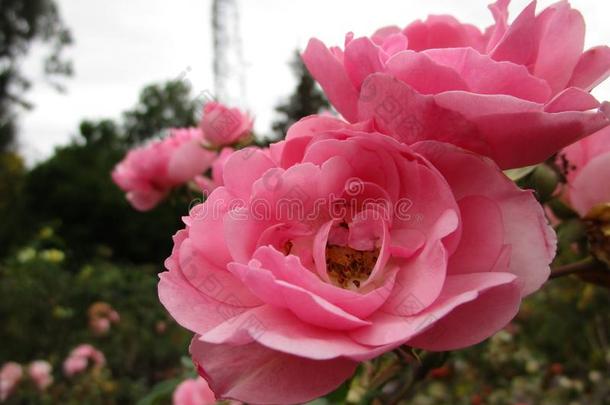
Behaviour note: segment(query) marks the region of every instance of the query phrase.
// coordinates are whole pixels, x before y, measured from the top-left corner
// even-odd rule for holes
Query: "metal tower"
[[[212,22],[214,53],[213,69],[214,73],[215,96],[220,101],[233,106],[246,107],[246,101],[244,65],[239,23],[238,0],[213,0],[212,7]]]

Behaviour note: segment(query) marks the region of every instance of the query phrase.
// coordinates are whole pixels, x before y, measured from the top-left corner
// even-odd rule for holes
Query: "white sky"
[[[212,47],[210,21],[211,0],[58,0],[61,12],[76,41],[68,53],[74,63],[75,75],[66,82],[67,92],[63,94],[57,92],[43,81],[39,50],[35,48],[23,67],[35,85],[25,97],[35,104],[35,109],[20,115],[20,146],[29,163],[48,157],[55,146],[68,142],[77,131],[81,119],[118,118],[120,113],[136,104],[139,92],[145,85],[182,76],[191,83],[194,95],[206,90],[213,91],[212,70]],[[310,37],[315,36],[332,45],[342,45],[345,32],[352,31],[359,35],[371,34],[376,28],[387,25],[404,26],[416,19],[424,18],[429,14],[452,14],[462,21],[485,27],[493,21],[483,0],[240,0],[240,14],[247,89],[246,106],[256,117],[257,132],[267,133],[274,115],[274,106],[293,91],[295,82],[288,64],[296,48],[302,49]],[[610,44],[610,2],[606,0],[571,0],[572,6],[580,10],[584,16],[588,27],[586,45]],[[610,100],[610,82],[606,82],[593,93],[600,99]],[[530,0],[513,0],[510,10],[512,19]],[[540,0],[539,10],[553,1]]]

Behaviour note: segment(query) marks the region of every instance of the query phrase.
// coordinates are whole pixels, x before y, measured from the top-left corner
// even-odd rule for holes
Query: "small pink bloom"
[[[173,405],[212,405],[216,403],[216,400],[214,394],[209,387],[206,381],[203,378],[199,377],[195,379],[188,379],[181,383],[174,392],[173,397]]]
[[[610,128],[605,129],[566,148],[560,153],[557,161],[558,165],[566,170],[568,185],[567,195],[568,199],[577,212],[584,217],[595,206],[604,203],[610,203],[610,182],[606,181],[610,178]]]
[[[21,379],[23,375],[23,371],[22,367],[18,363],[12,362],[6,362],[0,370],[0,401],[6,400],[13,392]]]
[[[196,128],[170,129],[170,134],[166,139],[154,141],[144,146],[131,150],[122,162],[117,165],[112,174],[114,182],[127,193],[127,198],[136,209],[143,211],[151,210],[168,194],[170,190],[191,180],[208,169],[215,158],[215,153],[202,147],[203,137],[200,129]]]
[[[92,331],[97,335],[103,335],[109,332],[111,326],[110,321],[108,318],[98,318],[91,321],[90,324]]]
[[[249,136],[252,130],[253,124],[253,120],[245,113],[236,108],[230,108],[218,102],[208,102],[204,107],[204,113],[200,123],[200,128],[202,129],[206,142],[215,147],[235,144]]]
[[[81,373],[86,370],[89,365],[93,365],[93,367],[98,368],[102,367],[105,363],[105,355],[89,344],[83,344],[78,346],[70,352],[69,356],[66,359],[63,364],[64,373],[69,377]]]
[[[555,251],[555,236],[532,192],[519,189],[491,160],[446,143],[427,141],[408,146],[376,131],[370,122],[351,124],[329,117],[311,116],[290,127],[286,140],[270,146],[268,150],[252,149],[235,151],[224,165],[223,186],[215,189],[204,203],[193,208],[185,220],[186,228],[175,235],[172,256],[165,261],[168,271],[160,274],[159,298],[176,321],[196,334],[189,348],[200,375],[206,379],[217,397],[256,403],[302,403],[328,393],[352,375],[359,361],[369,360],[402,345],[437,351],[453,350],[479,343],[507,325],[517,312],[522,298],[538,289],[546,281]]]
[[[42,360],[38,360],[31,363],[28,368],[28,373],[30,377],[38,388],[39,390],[43,391],[53,383],[52,367],[50,363],[46,361]]]
[[[108,303],[102,302],[95,302],[88,308],[89,325],[94,334],[99,335],[104,335],[110,330],[111,324],[117,324],[120,320],[120,316],[117,311],[112,308]]]
[[[120,316],[118,312],[114,310],[111,310],[108,315],[108,319],[113,323],[119,323],[120,321]]]
[[[356,37],[351,33],[346,36],[344,50],[337,47],[328,48],[320,41],[312,38],[302,57],[312,75],[321,85],[334,107],[350,122],[373,120],[378,130],[408,144],[424,140],[436,140],[450,143],[492,158],[503,168],[520,167],[539,163],[569,144],[608,125],[610,121],[600,110],[600,103],[588,92],[610,75],[610,48],[603,46],[584,51],[585,26],[581,14],[566,2],[559,2],[536,14],[536,2],[531,2],[512,23],[508,23],[508,0],[499,0],[490,7],[496,24],[482,31],[473,26],[460,23],[452,16],[433,16],[424,22],[417,21],[402,29],[395,27],[382,28],[369,37]]]
[[[70,356],[64,361],[63,366],[64,371],[65,375],[70,377],[74,375],[78,374],[84,371],[87,367],[88,362],[86,358],[80,357]]]

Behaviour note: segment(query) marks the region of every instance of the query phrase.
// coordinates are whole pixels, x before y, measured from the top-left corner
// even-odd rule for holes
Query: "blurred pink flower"
[[[209,387],[206,381],[202,377],[198,377],[195,379],[188,379],[182,382],[176,389],[173,395],[173,405],[212,405],[216,403],[216,400],[214,394]]]
[[[111,325],[110,320],[107,318],[97,318],[93,320],[90,323],[91,328],[94,334],[99,335],[103,335],[109,332]]]
[[[610,203],[610,168],[610,128],[605,129],[566,148],[560,153],[557,161],[558,165],[564,167],[568,183],[567,198],[576,211],[584,218],[594,206],[605,203]]]
[[[329,117],[311,116],[290,127],[286,140],[271,145],[268,150],[248,149],[234,152],[224,165],[224,186],[216,188],[205,202],[191,210],[184,229],[175,235],[172,256],[165,262],[168,271],[160,274],[159,298],[176,321],[196,334],[189,349],[200,373],[218,397],[256,403],[302,403],[328,393],[352,375],[357,364],[405,344],[417,348],[438,351],[458,349],[480,342],[507,325],[517,312],[522,298],[538,289],[546,281],[555,251],[555,236],[532,192],[519,189],[492,161],[444,142],[427,141],[408,146],[378,132],[368,123],[351,124]]]
[[[424,140],[437,140],[450,143],[492,158],[504,169],[540,163],[567,145],[608,125],[610,121],[600,109],[600,103],[588,92],[610,75],[610,48],[602,46],[584,51],[585,25],[581,14],[564,1],[553,4],[536,15],[536,1],[531,2],[512,23],[508,23],[508,0],[499,0],[490,7],[496,23],[483,32],[474,26],[460,23],[453,16],[434,16],[425,21],[417,21],[404,28],[384,27],[369,37],[356,37],[350,32],[346,37],[344,50],[337,47],[327,48],[319,39],[312,39],[303,55],[304,62],[313,76],[321,85],[334,107],[350,122],[373,120],[378,130],[408,144]]]
[[[203,133],[205,141],[211,146],[215,147],[219,147],[236,144],[250,136],[253,126],[253,119],[237,108],[230,108],[220,103],[212,101],[205,104],[203,111],[203,116],[199,125]]]
[[[173,188],[183,184],[193,179],[198,175],[203,173],[209,168],[216,156],[214,152],[207,150],[203,147],[203,136],[199,128],[182,128],[180,129],[171,129],[168,137],[162,140],[156,140],[144,146],[131,150],[124,159],[115,168],[112,174],[113,181],[127,193],[127,198],[134,208],[141,211],[146,211],[155,207],[169,192]]]
[[[81,344],[71,351],[70,353],[63,363],[64,374],[69,377],[80,373],[86,370],[89,365],[91,365],[95,368],[101,368],[105,363],[105,355],[89,344]]]
[[[28,373],[30,377],[33,381],[39,390],[43,391],[53,383],[52,367],[50,363],[46,361],[42,360],[39,360],[31,362],[28,368]]]
[[[5,401],[13,392],[17,386],[23,375],[23,371],[22,366],[17,363],[13,362],[6,362],[0,370],[0,401]]]
[[[201,190],[207,195],[208,195],[216,188],[224,184],[223,175],[224,166],[229,157],[234,151],[234,149],[229,147],[224,147],[219,154],[212,165],[212,169],[211,178],[203,176],[196,176],[195,181]]]
[[[116,323],[120,322],[120,316],[118,312],[114,310],[113,310],[108,314],[108,318],[112,323]]]
[[[94,334],[99,335],[104,335],[110,330],[111,324],[117,324],[120,320],[120,316],[117,311],[112,308],[108,303],[102,302],[95,302],[88,308],[89,325]]]

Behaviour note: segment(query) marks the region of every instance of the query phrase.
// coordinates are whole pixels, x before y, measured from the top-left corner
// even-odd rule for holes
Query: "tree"
[[[171,252],[171,235],[181,227],[180,217],[188,212],[189,198],[183,195],[174,195],[150,213],[138,213],[128,204],[122,191],[112,182],[111,171],[134,143],[143,141],[166,127],[194,125],[197,105],[190,95],[190,86],[186,83],[173,81],[163,84],[147,86],[141,93],[139,104],[123,115],[125,122],[111,120],[83,121],[80,126],[78,136],[71,144],[56,149],[54,156],[37,166],[27,174],[24,187],[24,205],[19,222],[22,228],[27,228],[32,236],[41,226],[49,225],[56,229],[58,236],[63,239],[77,263],[102,253],[109,254],[120,260],[139,263],[161,263]],[[15,239],[0,240],[0,247],[16,243]]]
[[[5,151],[13,147],[16,134],[16,128],[15,117],[17,112],[15,107],[31,108],[31,104],[23,97],[23,93],[30,87],[31,82],[19,72],[19,63],[28,54],[31,41],[38,40],[48,45],[49,52],[44,61],[44,70],[48,78],[54,86],[61,89],[59,82],[53,82],[56,78],[72,74],[72,66],[70,62],[63,59],[62,52],[65,46],[71,43],[71,37],[61,18],[55,2],[51,0],[0,0],[0,151]]]
[[[300,119],[309,115],[316,114],[321,110],[329,107],[329,103],[304,65],[301,59],[299,52],[296,52],[295,58],[291,64],[292,69],[298,80],[297,86],[294,92],[285,103],[283,103],[276,107],[276,110],[282,117],[272,124],[272,128],[279,139],[284,138],[289,127]]]
[[[2,225],[0,225],[0,257],[7,253],[9,245],[15,240],[18,240],[23,234],[23,224],[20,223],[22,203],[22,194],[23,184],[26,173],[24,163],[20,156],[13,152],[8,152],[0,153],[0,218],[2,218]]]
[[[131,145],[140,143],[152,137],[161,130],[171,127],[187,127],[195,125],[195,116],[201,106],[191,95],[188,81],[174,80],[161,84],[149,85],[141,91],[138,104],[132,110],[125,112],[123,116],[124,122],[125,140]]]

